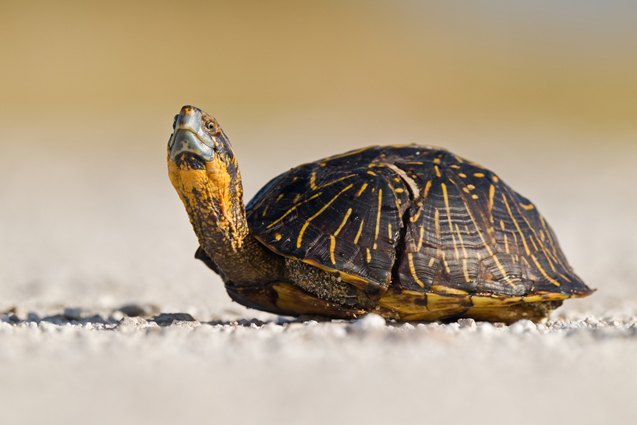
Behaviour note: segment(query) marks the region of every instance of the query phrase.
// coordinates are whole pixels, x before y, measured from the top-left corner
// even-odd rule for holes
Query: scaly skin
[[[252,237],[246,219],[241,178],[234,154],[225,135],[213,118],[195,107],[184,106],[175,120],[175,130],[169,142],[168,157],[169,176],[185,207],[200,244],[207,257],[204,261],[223,278],[227,286],[248,286],[259,285],[282,279],[283,260],[275,255]]]

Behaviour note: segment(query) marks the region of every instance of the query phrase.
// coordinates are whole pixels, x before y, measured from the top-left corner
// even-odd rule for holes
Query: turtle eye
[[[215,131],[215,127],[213,122],[209,122],[207,125],[207,128],[212,131]]]

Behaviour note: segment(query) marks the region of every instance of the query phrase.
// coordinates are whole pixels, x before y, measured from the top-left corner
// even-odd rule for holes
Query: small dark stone
[[[152,318],[156,323],[161,326],[167,326],[171,325],[174,321],[196,321],[190,314],[186,313],[162,313]]]
[[[118,308],[117,311],[119,311],[125,315],[131,317],[136,317],[145,315],[146,311],[143,307],[137,304],[127,304]]]

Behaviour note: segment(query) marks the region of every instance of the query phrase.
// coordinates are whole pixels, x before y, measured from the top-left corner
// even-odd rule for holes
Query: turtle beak
[[[168,142],[169,159],[174,162],[180,154],[187,153],[194,154],[205,162],[211,161],[214,156],[214,149],[215,143],[203,128],[202,111],[194,106],[186,105],[175,118],[173,126],[174,130]]]

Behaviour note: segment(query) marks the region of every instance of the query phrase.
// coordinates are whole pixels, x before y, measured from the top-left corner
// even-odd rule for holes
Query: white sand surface
[[[637,418],[633,399],[637,389],[634,361],[637,355],[637,315],[618,311],[605,316],[569,316],[537,326],[525,320],[508,327],[465,320],[449,324],[385,324],[380,317],[367,317],[354,323],[276,320],[224,321],[178,317],[188,321],[123,316],[121,312],[68,312],[68,318],[61,314],[46,317],[3,315],[0,322],[0,377],[1,423],[150,423],[154,424],[201,423],[282,424],[370,423],[490,423],[631,424]]]

